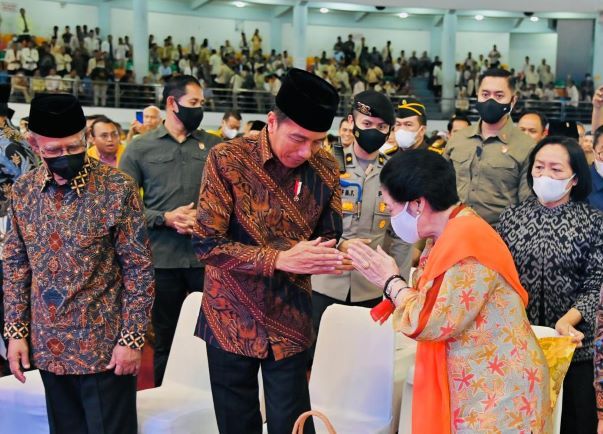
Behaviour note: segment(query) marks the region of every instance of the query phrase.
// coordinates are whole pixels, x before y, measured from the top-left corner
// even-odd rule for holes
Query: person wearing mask
[[[8,355],[11,371],[20,382],[25,382],[24,369],[30,368],[30,350],[44,385],[49,431],[54,434],[94,433],[137,434],[136,399],[136,376],[139,370],[154,290],[151,252],[138,190],[132,179],[115,169],[86,157],[85,120],[82,108],[76,97],[69,94],[46,94],[35,98],[31,103],[29,116],[30,144],[43,160],[41,166],[23,176],[13,185],[10,201],[10,227],[6,239],[3,268],[6,280],[4,305],[6,309],[4,333],[9,339]]]
[[[144,212],[151,241],[156,285],[156,300],[152,312],[152,322],[156,335],[154,351],[154,377],[156,386],[161,385],[181,306],[188,293],[203,290],[204,271],[193,251],[190,238],[195,221],[194,205],[198,196],[203,170],[209,149],[221,140],[199,128],[203,115],[203,90],[198,80],[191,76],[178,76],[166,83],[163,94],[166,112],[165,122],[157,128],[139,136],[127,146],[120,162],[119,168],[134,179],[143,190]]]
[[[192,244],[198,257],[207,267],[204,295],[195,334],[205,340],[208,358],[209,373],[218,428],[221,434],[262,433],[262,420],[258,398],[258,372],[261,368],[264,384],[268,432],[290,433],[299,414],[310,409],[307,375],[307,352],[313,341],[310,274],[337,274],[350,267],[344,264],[344,255],[334,247],[343,233],[338,164],[322,146],[339,104],[339,96],[333,87],[315,75],[300,69],[293,69],[285,76],[276,100],[276,107],[267,115],[267,125],[256,139],[240,138],[216,146],[210,151],[200,191]],[[306,424],[304,433],[314,433],[313,424]]]
[[[514,94],[513,78],[510,72],[500,69],[489,69],[480,78],[476,108],[480,115],[480,119],[478,123],[457,133],[448,143],[443,155],[452,162],[455,170],[458,190],[461,201],[471,207],[491,225],[495,225],[501,212],[508,206],[517,204],[532,194],[527,184],[526,177],[529,153],[535,145],[532,139],[514,126],[510,114],[517,100]]]
[[[535,144],[547,136],[547,128],[548,122],[546,117],[543,113],[535,111],[526,111],[521,114],[517,124],[518,128],[524,133],[531,137],[534,140]]]
[[[425,136],[427,125],[427,120],[425,107],[423,103],[416,99],[409,97],[401,100],[396,111],[396,121],[394,129],[395,141],[395,146],[387,146],[387,144],[382,148],[382,152],[389,156],[412,149],[426,149],[430,146],[425,140]]]
[[[223,141],[227,141],[233,139],[239,135],[239,131],[241,127],[241,122],[242,118],[239,112],[235,111],[227,111],[223,116],[219,130],[213,130],[207,131],[210,133],[218,137]]]
[[[90,127],[91,141],[92,146],[88,150],[88,156],[100,161],[113,167],[118,167],[120,160],[125,148],[121,143],[119,131],[115,122],[105,116],[101,116],[93,121]]]
[[[354,143],[353,128],[353,124],[349,122],[347,118],[344,117],[340,122],[338,133],[339,133],[339,142],[345,149]]]
[[[594,159],[593,163],[590,167],[590,169],[592,180],[592,189],[591,193],[588,197],[588,200],[591,206],[600,210],[603,211],[603,127],[599,127],[595,132],[593,142],[593,151]]]
[[[561,434],[591,434],[596,432],[597,416],[593,372],[593,355],[595,316],[603,283],[603,214],[586,203],[592,184],[589,168],[583,153],[575,139],[551,135],[538,143],[529,156],[527,181],[534,194],[519,204],[509,207],[501,214],[497,229],[511,251],[522,284],[529,294],[528,314],[531,324],[554,328],[561,336],[570,336],[578,346],[575,352],[563,385],[563,402],[561,424]]]
[[[486,433],[493,432],[516,433],[551,433],[550,379],[546,359],[529,324],[525,309],[528,299],[527,293],[520,283],[510,252],[496,232],[471,209],[460,203],[455,184],[454,169],[441,155],[425,150],[414,150],[396,155],[385,165],[380,175],[384,200],[390,210],[392,228],[403,241],[413,243],[425,238],[427,245],[411,281],[403,277],[394,259],[379,247],[375,250],[362,243],[352,243],[348,250],[355,269],[384,292],[384,305],[393,315],[394,329],[417,341],[416,370],[413,389],[412,433]]]
[[[451,137],[459,131],[466,128],[472,124],[469,118],[463,115],[453,115],[449,121],[447,125],[447,130],[448,134],[447,138],[449,141]]]
[[[337,247],[342,253],[346,254],[351,243],[361,242],[375,247],[380,245],[395,258],[403,276],[408,276],[410,271],[411,245],[404,243],[392,233],[389,223],[389,216],[379,181],[380,172],[388,158],[379,152],[381,145],[386,139],[395,122],[394,109],[389,99],[384,95],[372,90],[367,90],[354,97],[351,113],[346,120],[353,128],[353,144],[344,150],[345,167],[340,172],[342,196],[343,226],[343,235]],[[372,284],[355,270],[338,275],[312,275],[312,316],[315,333],[318,334],[322,316],[327,307],[333,304],[341,304],[353,306],[374,307],[382,301],[382,289]]]

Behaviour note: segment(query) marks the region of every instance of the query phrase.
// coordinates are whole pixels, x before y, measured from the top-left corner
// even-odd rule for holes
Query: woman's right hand
[[[390,257],[379,245],[375,251],[365,244],[360,242],[349,243],[348,250],[348,255],[352,260],[352,264],[356,270],[362,274],[365,278],[377,286],[383,288],[387,280],[390,276],[399,274],[399,269],[394,258]]]
[[[584,338],[584,334],[576,329],[567,321],[562,318],[558,320],[555,326],[555,330],[562,336],[572,336],[572,342],[576,344],[577,348],[582,347],[582,341]]]

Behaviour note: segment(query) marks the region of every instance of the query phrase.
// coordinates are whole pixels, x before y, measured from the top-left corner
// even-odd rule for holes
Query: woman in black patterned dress
[[[593,367],[595,324],[600,291],[603,283],[603,214],[590,206],[586,200],[591,188],[591,178],[587,162],[582,150],[574,139],[554,136],[543,139],[533,150],[529,158],[528,183],[536,195],[503,212],[497,229],[509,247],[517,267],[522,284],[529,293],[528,316],[532,324],[555,328],[559,334],[573,336],[578,346],[564,382],[561,433],[594,434],[597,430],[597,408],[593,383]],[[603,396],[603,388],[597,388],[597,394]]]

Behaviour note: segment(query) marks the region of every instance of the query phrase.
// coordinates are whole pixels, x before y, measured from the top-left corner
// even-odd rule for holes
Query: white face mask
[[[540,201],[545,204],[555,202],[562,198],[571,190],[571,186],[567,187],[575,175],[572,175],[570,178],[559,180],[551,178],[547,176],[542,176],[533,178],[533,189]]]
[[[238,133],[238,130],[229,128],[225,126],[222,129],[222,131],[225,137],[229,139],[232,139],[236,137]]]
[[[401,149],[407,149],[411,147],[415,143],[418,131],[408,131],[401,128],[395,132],[395,138],[398,145]]]
[[[603,177],[603,162],[599,161],[595,159],[594,162],[597,173],[602,177]]]
[[[391,217],[391,224],[392,228],[398,237],[407,243],[412,244],[420,240],[420,237],[418,233],[418,221],[420,214],[414,217],[407,212],[409,202],[407,202],[401,212],[396,215]]]

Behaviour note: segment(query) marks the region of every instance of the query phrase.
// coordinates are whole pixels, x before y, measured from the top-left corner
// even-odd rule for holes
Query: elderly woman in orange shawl
[[[527,293],[521,285],[510,252],[498,234],[472,210],[459,203],[453,168],[441,156],[429,151],[417,150],[398,155],[388,162],[380,174],[384,199],[391,211],[392,228],[400,238],[410,243],[428,239],[411,286],[400,276],[395,261],[379,247],[375,250],[358,242],[349,247],[349,253],[355,267],[370,281],[384,288],[384,295],[392,301],[395,308],[393,320],[395,329],[418,341],[415,369],[412,422],[413,433],[422,434],[505,432],[533,434],[551,432],[548,364],[526,316]]]

